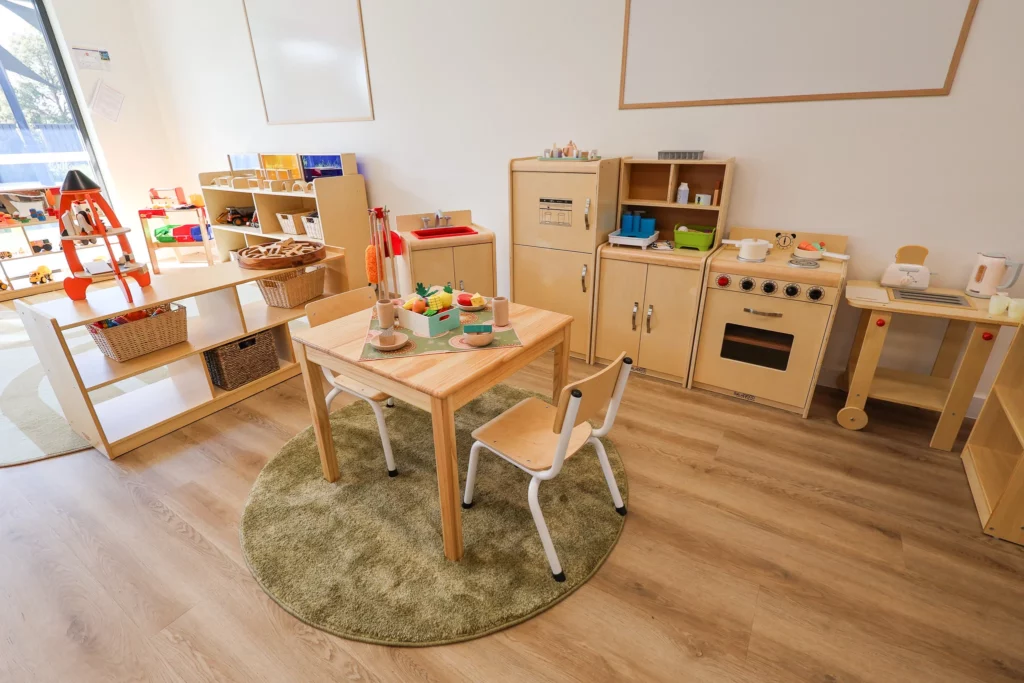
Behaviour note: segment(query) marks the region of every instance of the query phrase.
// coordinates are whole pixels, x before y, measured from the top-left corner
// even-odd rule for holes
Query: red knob
[[[876,326],[880,327],[884,327],[886,324],[885,320],[880,318],[876,320]]]
[[[982,337],[983,340],[987,341],[991,341],[994,337],[994,335],[990,332],[983,332]]]
[[[720,287],[724,287],[728,286],[730,282],[730,278],[723,275],[718,277],[717,283]]]

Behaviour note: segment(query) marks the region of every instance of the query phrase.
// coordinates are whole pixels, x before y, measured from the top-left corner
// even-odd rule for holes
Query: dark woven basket
[[[211,379],[216,386],[226,390],[233,390],[279,369],[279,363],[272,331],[267,330],[205,352],[204,357],[210,371]]]

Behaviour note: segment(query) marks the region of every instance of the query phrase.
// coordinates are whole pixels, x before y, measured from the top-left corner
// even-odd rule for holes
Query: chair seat
[[[527,470],[540,471],[550,468],[553,463],[560,435],[552,430],[557,408],[540,399],[531,397],[522,401],[509,410],[475,430],[472,437],[504,455]],[[566,455],[567,459],[583,446],[592,433],[591,424],[585,422],[573,428]]]
[[[389,395],[374,388],[370,387],[343,375],[334,375],[330,381],[331,384],[339,388],[356,394],[368,400],[375,401],[382,401],[388,399]]]

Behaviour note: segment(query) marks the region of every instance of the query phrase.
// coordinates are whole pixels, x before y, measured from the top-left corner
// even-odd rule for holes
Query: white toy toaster
[[[930,271],[925,265],[893,263],[887,267],[881,279],[881,285],[885,287],[924,290],[929,287]]]

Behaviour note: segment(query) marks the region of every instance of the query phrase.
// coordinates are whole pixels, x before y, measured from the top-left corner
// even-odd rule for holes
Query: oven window
[[[782,371],[787,369],[794,339],[793,335],[730,323],[725,325],[725,332],[720,357]]]

